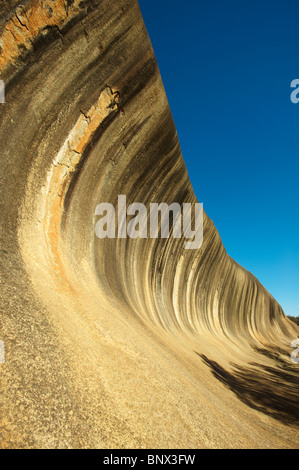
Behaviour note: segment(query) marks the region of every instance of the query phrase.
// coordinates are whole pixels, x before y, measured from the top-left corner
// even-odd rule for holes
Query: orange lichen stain
[[[61,260],[59,244],[59,239],[60,223],[63,210],[63,203],[66,192],[65,188],[68,186],[68,180],[65,176],[63,166],[55,167],[55,169],[52,174],[51,182],[54,185],[48,195],[47,208],[50,211],[48,215],[44,220],[44,232],[46,235],[46,239],[51,262],[55,272],[61,282],[71,290],[72,289],[64,273],[64,269]],[[62,192],[58,194],[57,190]]]
[[[49,0],[45,1],[39,0],[33,0],[24,6],[17,7],[12,18],[6,24],[2,35],[0,39],[0,72],[10,63],[14,63],[20,55],[20,54],[33,48],[33,42],[47,27],[56,26],[60,28],[79,12],[79,0],[75,0],[71,6],[67,6],[67,3],[63,0]]]
[[[87,145],[88,145],[97,129],[107,116],[118,109],[119,93],[114,91],[110,87],[106,87],[102,92],[96,104],[91,107],[87,114],[81,113],[79,117],[53,162],[50,172],[48,183],[48,189],[43,227],[45,239],[47,243],[49,256],[55,272],[59,279],[60,283],[63,281],[64,287],[68,287],[72,292],[73,290],[69,283],[65,274],[60,249],[60,225],[63,213],[65,198],[74,172],[78,164]]]

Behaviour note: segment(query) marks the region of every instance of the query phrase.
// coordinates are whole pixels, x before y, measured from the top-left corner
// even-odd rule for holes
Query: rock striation
[[[1,178],[1,247],[0,268],[1,290],[1,338],[5,348],[5,362],[0,364],[1,384],[0,438],[2,448],[221,448],[296,447],[296,419],[298,415],[298,366],[290,361],[291,341],[298,337],[298,328],[286,318],[280,306],[255,277],[228,256],[213,222],[204,214],[202,247],[198,250],[185,250],[182,238],[99,239],[95,236],[96,206],[101,202],[117,203],[118,195],[126,195],[128,203],[176,202],[180,204],[197,202],[190,183],[154,53],[136,0],[99,0],[75,1],[9,0],[0,5],[0,78],[5,84],[5,103],[0,104]]]

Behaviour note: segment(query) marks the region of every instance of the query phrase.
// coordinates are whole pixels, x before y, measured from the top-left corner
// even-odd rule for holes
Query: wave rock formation
[[[118,195],[126,195],[128,204],[134,202],[196,203],[181,152],[177,135],[151,44],[136,0],[57,0],[8,0],[0,4],[0,78],[5,84],[5,103],[0,104],[1,168],[1,323],[0,338],[5,349],[5,362],[0,364],[1,384],[1,407],[0,428],[2,448],[160,448],[295,447],[298,412],[298,366],[290,361],[291,341],[297,337],[299,329],[285,317],[281,308],[256,278],[228,256],[212,221],[204,214],[202,247],[197,250],[185,250],[182,239],[98,239],[95,235],[95,208],[101,201],[116,205]]]

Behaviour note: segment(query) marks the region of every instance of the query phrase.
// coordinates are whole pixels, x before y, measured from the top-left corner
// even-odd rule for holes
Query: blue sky
[[[291,102],[291,81],[299,78],[299,0],[225,0],[183,0],[138,0],[152,42],[180,140],[183,155],[196,196],[217,228],[229,255],[254,274],[278,301],[287,315],[299,315],[299,105]]]

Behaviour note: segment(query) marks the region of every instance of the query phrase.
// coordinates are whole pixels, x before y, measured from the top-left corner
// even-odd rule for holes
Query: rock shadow
[[[233,368],[233,372],[224,369],[221,365],[202,354],[196,353],[210,368],[214,376],[236,394],[241,401],[250,407],[266,414],[280,421],[285,424],[295,426],[299,426],[299,388],[298,365],[291,362],[290,357],[290,353],[286,354],[286,351],[271,348],[253,348],[260,353],[275,361],[274,367],[256,363],[250,363],[248,367],[244,367],[231,363]],[[288,360],[281,357],[282,354],[288,356]]]

